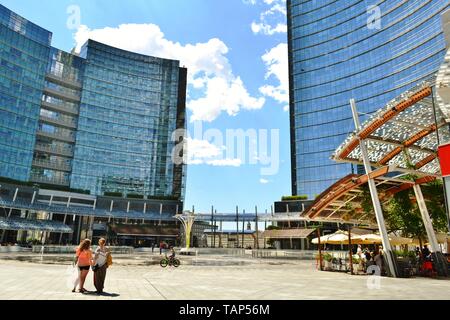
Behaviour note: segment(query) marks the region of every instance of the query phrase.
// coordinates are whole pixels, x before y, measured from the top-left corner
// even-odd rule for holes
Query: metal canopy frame
[[[370,165],[377,169],[368,175],[350,175],[338,181],[320,195],[312,205],[304,212],[303,216],[313,219],[319,218],[326,219],[334,218],[348,220],[345,216],[349,211],[358,212],[362,210],[360,202],[364,186],[370,178],[374,178],[382,202],[388,201],[394,194],[403,190],[441,178],[441,173],[437,153],[438,141],[437,134],[446,139],[450,140],[450,133],[444,113],[440,108],[433,108],[438,105],[437,98],[434,94],[435,78],[423,82],[389,102],[385,107],[379,110],[363,123],[360,130],[352,132],[331,156],[337,162],[350,163],[363,165],[363,158],[360,146],[360,139],[366,140]],[[355,219],[363,224],[373,222],[373,216],[365,214]],[[405,175],[417,177],[414,181],[403,179]]]
[[[433,93],[434,80],[426,81],[406,92],[389,103],[370,117],[362,126],[359,132],[354,131],[337,149],[332,156],[333,161],[362,164],[362,156],[359,144],[359,139],[366,139],[370,163],[375,168],[390,165],[396,165],[400,171],[408,170],[414,174],[440,177],[441,174],[436,152],[438,145],[437,133],[445,139],[450,140],[450,135],[444,113],[438,108],[434,109],[433,104],[437,105],[436,97]],[[409,156],[405,155],[404,150],[408,150]]]

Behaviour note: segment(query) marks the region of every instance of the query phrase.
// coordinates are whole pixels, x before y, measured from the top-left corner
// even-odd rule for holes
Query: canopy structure
[[[341,179],[318,197],[315,202],[303,213],[310,218],[325,216],[329,218],[333,216],[346,220],[356,219],[377,222],[382,244],[386,251],[390,273],[395,276],[399,274],[382,212],[382,202],[388,200],[396,193],[411,188],[413,189],[424,226],[430,242],[431,251],[437,254],[438,275],[447,275],[446,262],[437,241],[433,226],[420,185],[443,177],[437,153],[440,141],[450,141],[450,134],[446,116],[442,110],[446,111],[445,104],[440,109],[438,98],[435,93],[436,85],[435,79],[430,79],[405,92],[371,116],[361,126],[355,100],[351,99],[350,104],[356,129],[336,150],[332,156],[334,161],[364,165],[366,175],[350,175]],[[373,216],[369,211],[375,212]]]
[[[72,233],[73,231],[70,227],[65,224],[61,222],[50,220],[36,220],[26,219],[12,218],[0,217],[0,229],[18,231],[16,230],[37,231],[53,232],[62,233]]]
[[[359,223],[374,223],[374,215],[366,214],[361,205],[365,202],[371,205],[369,192],[366,185],[369,178],[375,179],[381,202],[389,200],[394,194],[414,186],[430,182],[441,177],[440,165],[437,156],[438,141],[437,132],[442,140],[450,140],[450,134],[446,118],[442,110],[438,107],[437,96],[433,94],[434,80],[424,82],[399,96],[370,117],[361,127],[359,131],[354,131],[337,149],[332,156],[334,161],[358,164],[363,164],[362,153],[360,147],[361,138],[366,142],[370,164],[375,170],[368,175],[361,175],[351,174],[339,180],[320,195],[310,207],[306,209],[303,215],[311,219],[320,218],[335,220],[353,221]],[[403,178],[408,175],[412,175],[416,178],[410,181]]]
[[[358,132],[353,132],[336,150],[332,157],[335,161],[362,164],[362,156],[359,144],[360,139],[366,140],[370,161],[373,167],[382,167],[388,165],[396,166],[400,172],[413,172],[422,176],[439,177],[441,173],[436,151],[438,146],[437,130],[441,139],[448,141],[450,137],[446,118],[439,107],[433,92],[434,81],[426,81],[404,93],[398,98],[393,100],[373,115],[362,125],[362,129]]]
[[[311,233],[315,231],[315,229],[310,229],[300,228],[296,229],[274,230],[267,230],[262,233],[263,238],[278,239],[303,239],[308,237]]]
[[[165,228],[148,226],[144,225],[112,225],[111,230],[119,236],[135,236],[156,237],[160,236],[165,237],[176,237],[180,234],[177,229],[169,229]]]

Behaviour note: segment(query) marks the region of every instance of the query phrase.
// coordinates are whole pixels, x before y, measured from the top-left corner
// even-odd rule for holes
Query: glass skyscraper
[[[112,195],[170,199],[183,200],[184,194],[185,168],[172,162],[172,154],[175,144],[171,134],[177,129],[184,129],[186,125],[185,109],[187,69],[179,67],[179,61],[158,58],[125,51],[90,40],[83,47],[79,55],[62,51],[51,46],[52,34],[0,5],[0,177],[7,180],[58,188],[62,190],[81,190],[95,196]]]
[[[364,0],[287,0],[290,89],[291,150],[292,162],[292,194],[305,195],[314,198],[337,180],[358,169],[346,164],[338,164],[329,159],[332,153],[354,128],[349,101],[353,97],[360,113],[368,115],[383,107],[386,103],[421,81],[435,75],[445,55],[445,43],[440,16],[449,6],[449,1],[399,0],[380,1]]]

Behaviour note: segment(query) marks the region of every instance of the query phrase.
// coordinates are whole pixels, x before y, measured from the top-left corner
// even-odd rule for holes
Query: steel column
[[[369,177],[368,182],[369,187],[372,201],[378,226],[382,240],[383,249],[386,254],[386,258],[388,266],[390,273],[393,277],[397,277],[399,275],[395,256],[389,241],[388,235],[382,210],[379,198],[374,179]],[[365,169],[367,175],[369,175],[372,171],[365,141],[362,139],[360,139],[360,147]],[[361,128],[358,114],[357,112],[355,100],[351,98],[350,102],[351,108],[356,130],[358,132]]]
[[[236,243],[236,247],[239,248],[239,238],[238,231],[239,227],[238,218],[238,206],[236,206],[236,239],[237,239]]]
[[[429,215],[420,185],[415,184],[413,188],[414,190],[419,208],[431,248],[431,252],[435,255],[436,261],[436,268],[440,276],[446,276],[448,272],[447,271],[447,266],[446,259],[442,253],[435,234],[431,219]]]

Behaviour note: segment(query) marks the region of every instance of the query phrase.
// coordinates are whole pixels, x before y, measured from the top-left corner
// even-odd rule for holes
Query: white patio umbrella
[[[436,236],[437,241],[439,244],[443,244],[448,243],[446,242],[450,240],[450,236],[448,234],[444,233],[437,233]],[[419,239],[415,238],[416,239],[413,239],[412,243],[416,245],[419,245],[420,243]],[[426,237],[422,240],[422,244],[425,245],[429,245],[429,243]]]
[[[338,231],[332,234],[326,235],[320,237],[320,243],[323,244],[348,244],[349,239],[347,231],[343,231],[339,230]],[[351,238],[352,244],[358,244],[359,238],[356,234],[351,234]],[[312,245],[313,244],[318,244],[319,242],[319,238],[315,238],[311,240]]]
[[[381,244],[382,242],[382,238],[380,235],[376,234],[366,234],[364,235],[359,235],[358,237],[361,242],[359,243],[364,244]],[[389,235],[389,240],[392,245],[397,245],[410,244],[414,241],[411,238],[399,237],[395,235]]]

